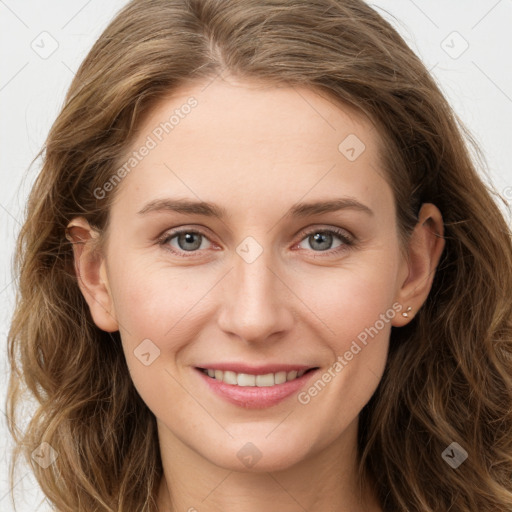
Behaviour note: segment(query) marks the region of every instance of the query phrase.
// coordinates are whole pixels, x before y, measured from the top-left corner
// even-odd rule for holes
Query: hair
[[[398,230],[403,241],[409,240],[421,203],[434,203],[443,214],[445,246],[428,298],[408,326],[391,330],[388,358],[383,378],[359,416],[358,473],[361,482],[373,482],[382,509],[391,512],[498,512],[512,509],[512,262],[511,231],[497,201],[505,201],[479,173],[485,173],[482,154],[470,132],[457,117],[426,68],[388,21],[362,0],[133,0],[126,5],[100,36],[78,70],[45,143],[36,158],[42,157],[42,168],[31,190],[14,260],[17,290],[16,305],[8,337],[10,374],[7,404],[9,430],[16,441],[10,468],[11,487],[16,463],[22,454],[29,463],[32,451],[46,441],[59,455],[47,469],[31,464],[42,491],[60,512],[119,511],[154,512],[162,470],[155,418],[134,388],[123,353],[119,332],[107,333],[96,327],[76,280],[72,247],[64,233],[71,218],[82,216],[104,233],[115,191],[98,200],[93,191],[107,182],[126,154],[144,117],[176,88],[197,81],[211,80],[221,73],[280,86],[307,87],[365,115],[376,126],[382,141],[381,163],[394,194]],[[468,458],[455,470],[442,460],[441,453],[454,441],[467,450]],[[26,393],[36,400],[34,413],[24,430],[15,425]]]

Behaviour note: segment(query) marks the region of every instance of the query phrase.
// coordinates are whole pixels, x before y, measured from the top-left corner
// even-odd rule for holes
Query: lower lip
[[[263,409],[277,404],[300,390],[301,387],[318,371],[317,369],[309,371],[302,376],[291,381],[271,386],[260,387],[256,386],[241,386],[228,384],[208,376],[202,371],[196,368],[196,370],[209,388],[214,392],[229,402],[240,407],[255,409]]]

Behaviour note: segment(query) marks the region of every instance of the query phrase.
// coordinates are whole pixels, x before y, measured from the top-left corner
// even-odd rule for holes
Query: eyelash
[[[337,248],[324,251],[311,251],[318,253],[320,257],[324,257],[324,255],[333,256],[344,251],[349,250],[355,245],[355,239],[343,230],[335,228],[325,229],[320,229],[316,228],[303,233],[299,243],[310,236],[318,233],[335,235],[344,243]],[[206,234],[197,230],[184,228],[186,229],[179,229],[163,234],[158,240],[158,244],[175,255],[186,258],[195,256],[200,250],[178,252],[167,243],[177,236],[184,233],[200,235],[208,239]]]

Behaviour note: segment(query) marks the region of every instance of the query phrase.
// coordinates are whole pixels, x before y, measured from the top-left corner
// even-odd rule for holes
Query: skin
[[[93,251],[98,235],[83,218],[74,218],[68,226],[75,239],[87,242],[74,245],[78,281],[97,327],[109,332],[119,330],[134,386],[157,419],[164,472],[159,495],[159,511],[294,511],[381,512],[371,487],[359,499],[355,474],[358,415],[375,391],[385,368],[391,326],[401,327],[410,321],[427,297],[444,246],[442,216],[434,204],[424,204],[407,248],[400,248],[393,195],[378,161],[379,136],[373,125],[353,109],[340,107],[311,89],[278,87],[230,78],[183,86],[163,101],[146,117],[129,152],[141,147],[152,131],[193,95],[199,103],[118,185],[102,252]],[[202,362],[243,361],[253,364],[280,362],[318,366],[324,374],[362,332],[396,304],[412,308],[408,318],[398,312],[308,404],[301,404],[295,395],[272,407],[255,411],[231,404],[209,391],[193,369]],[[137,214],[150,200],[177,197],[214,202],[229,212],[224,221],[204,216],[163,211]],[[288,209],[297,202],[330,199],[348,196],[371,208],[373,215],[353,208],[301,218],[284,217]],[[178,236],[160,246],[156,238],[176,227],[202,230],[201,245],[190,258],[171,253],[169,247],[184,255],[197,239],[178,245]],[[341,227],[356,239],[350,247],[335,235],[325,250],[306,233]],[[352,162],[337,147],[351,133],[365,143],[365,150]],[[150,339],[161,352],[147,367],[133,353],[143,339]],[[235,250],[250,235],[264,251],[249,264]],[[236,455],[248,441],[257,447],[262,457],[251,467],[246,467]]]

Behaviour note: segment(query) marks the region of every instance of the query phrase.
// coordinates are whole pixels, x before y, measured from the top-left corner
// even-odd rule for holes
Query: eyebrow
[[[138,213],[142,215],[153,212],[162,212],[171,211],[186,214],[195,214],[220,219],[227,219],[227,210],[216,204],[208,202],[174,198],[166,198],[153,200],[146,204]],[[375,214],[370,208],[354,198],[347,197],[328,200],[309,202],[302,202],[294,204],[285,215],[285,217],[296,217],[300,218],[348,209],[360,211],[372,216]]]

